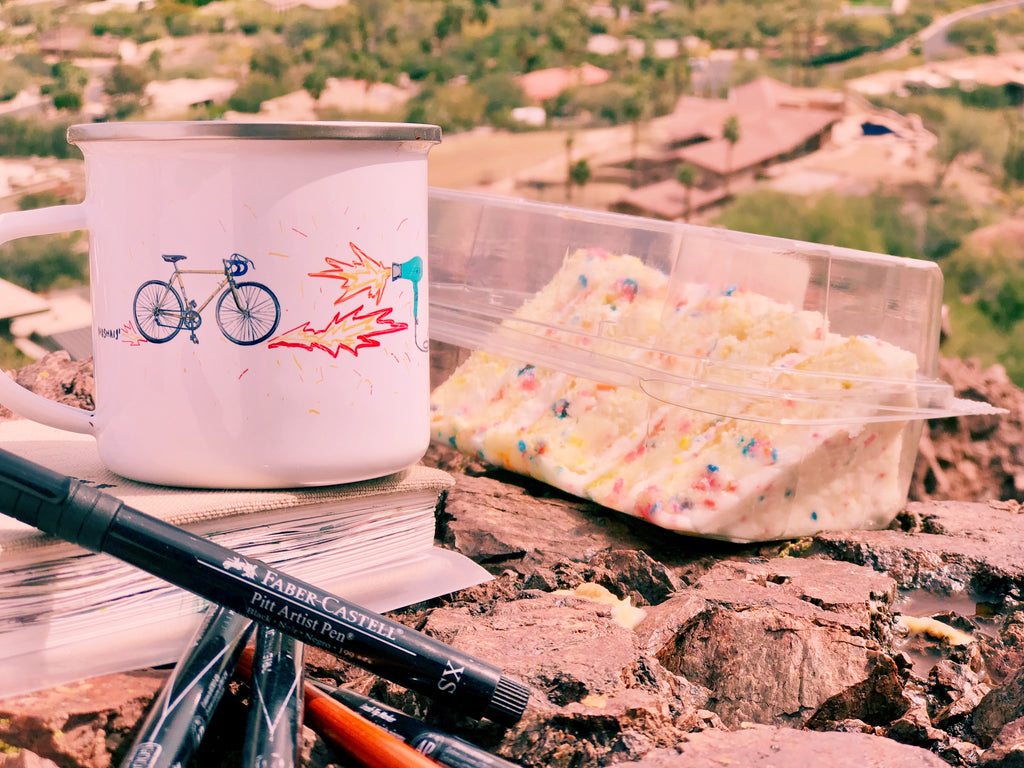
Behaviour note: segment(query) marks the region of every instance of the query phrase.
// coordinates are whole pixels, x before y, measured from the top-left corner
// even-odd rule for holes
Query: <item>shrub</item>
[[[239,112],[258,113],[263,102],[282,94],[282,89],[276,80],[261,72],[253,72],[239,85],[228,101],[228,108]]]

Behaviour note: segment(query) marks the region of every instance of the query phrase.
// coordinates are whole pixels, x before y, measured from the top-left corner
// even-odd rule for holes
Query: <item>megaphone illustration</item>
[[[415,256],[402,263],[392,263],[392,281],[399,279],[411,280],[413,288],[414,344],[422,351],[427,351],[428,347],[427,339],[420,343],[418,332],[418,325],[419,285],[424,273],[423,262],[420,256]]]

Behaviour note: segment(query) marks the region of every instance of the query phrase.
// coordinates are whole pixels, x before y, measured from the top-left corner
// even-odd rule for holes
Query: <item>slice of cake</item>
[[[824,316],[734,287],[716,289],[692,282],[671,286],[667,276],[637,259],[588,248],[568,255],[556,276],[505,323],[629,365],[641,373],[636,386],[619,386],[477,351],[432,393],[432,436],[480,459],[539,479],[568,492],[682,532],[741,541],[789,538],[823,530],[885,526],[904,503],[907,479],[898,470],[904,463],[906,422],[873,422],[857,418],[858,402],[873,403],[881,383],[913,380],[917,369],[915,355],[874,338],[842,336],[829,331]]]

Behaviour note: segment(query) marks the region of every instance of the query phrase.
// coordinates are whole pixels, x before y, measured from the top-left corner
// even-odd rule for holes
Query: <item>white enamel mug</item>
[[[397,472],[421,459],[429,439],[429,364],[427,350],[427,153],[441,139],[438,126],[396,123],[230,123],[211,121],[72,125],[67,139],[81,148],[85,159],[86,191],[84,203],[0,215],[0,240],[81,229],[89,230],[96,410],[89,412],[47,400],[0,376],[0,401],[23,416],[61,429],[94,435],[102,462],[116,473],[141,482],[207,488],[275,488],[352,482]]]

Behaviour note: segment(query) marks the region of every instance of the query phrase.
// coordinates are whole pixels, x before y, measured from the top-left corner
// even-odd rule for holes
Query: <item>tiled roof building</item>
[[[664,162],[677,166],[685,161],[696,168],[698,178],[690,193],[690,211],[696,211],[726,197],[731,182],[756,176],[772,164],[794,158],[819,148],[828,139],[832,126],[842,118],[845,101],[842,93],[822,89],[796,88],[767,77],[763,77],[734,88],[725,99],[682,96],[674,109]],[[674,173],[665,173],[670,178],[629,192],[613,206],[617,210],[675,220],[687,214],[686,190],[674,177]],[[724,125],[732,117],[737,118],[739,138],[733,145],[723,135]]]
[[[568,88],[584,85],[594,85],[606,82],[611,77],[607,71],[594,65],[586,63],[578,67],[563,67],[538,70],[519,76],[517,81],[527,98],[535,102],[541,102],[557,96]]]

